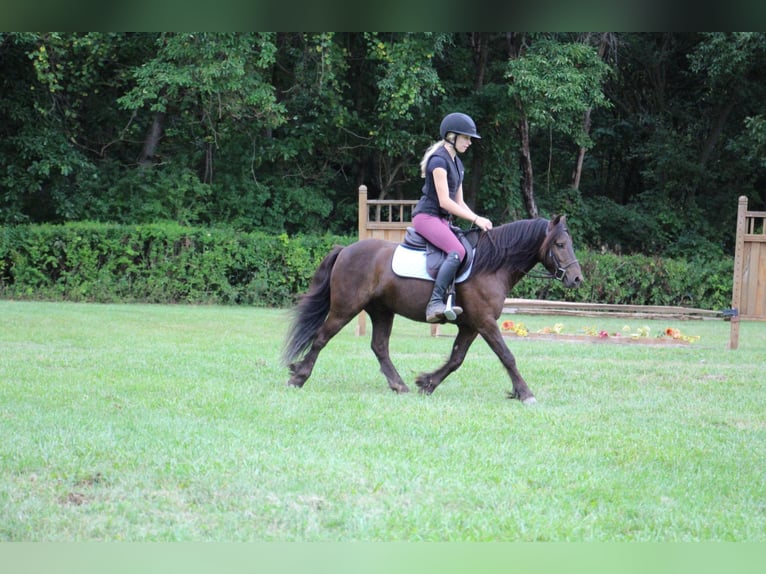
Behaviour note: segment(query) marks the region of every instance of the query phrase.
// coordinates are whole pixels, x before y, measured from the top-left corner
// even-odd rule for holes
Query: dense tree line
[[[0,33],[0,224],[86,220],[136,224],[170,219],[182,224],[224,226],[245,231],[355,233],[357,185],[365,183],[375,197],[419,197],[418,163],[423,150],[438,137],[439,119],[449,111],[472,114],[483,137],[467,154],[466,200],[497,222],[565,211],[581,245],[614,250],[689,256],[699,250],[712,257],[732,253],[737,197],[746,194],[756,210],[766,202],[766,33],[526,33]]]

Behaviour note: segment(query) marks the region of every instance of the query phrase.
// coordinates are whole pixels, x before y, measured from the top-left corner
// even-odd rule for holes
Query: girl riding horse
[[[429,147],[421,161],[421,175],[425,180],[422,190],[422,196],[413,211],[413,226],[417,232],[434,245],[446,253],[447,257],[438,272],[431,297],[426,308],[426,322],[431,323],[442,322],[446,319],[452,321],[463,311],[458,305],[446,310],[445,300],[446,294],[466,253],[464,247],[450,228],[449,219],[454,216],[470,221],[484,231],[492,229],[492,223],[489,219],[476,215],[464,201],[463,192],[464,167],[458,155],[464,153],[472,143],[472,138],[481,140],[472,117],[462,113],[451,113],[444,117],[440,126],[441,140]]]

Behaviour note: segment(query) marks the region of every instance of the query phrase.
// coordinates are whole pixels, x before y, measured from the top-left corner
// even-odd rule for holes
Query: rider
[[[470,221],[484,231],[493,228],[490,219],[476,215],[464,201],[462,184],[464,176],[464,167],[457,153],[464,153],[472,142],[471,138],[481,139],[471,117],[462,113],[451,113],[443,118],[440,127],[441,140],[433,144],[425,153],[421,161],[421,175],[425,180],[421,198],[413,211],[413,228],[435,246],[447,253],[447,257],[439,269],[431,298],[426,309],[426,321],[430,323],[442,322],[445,318],[452,320],[463,311],[461,307],[452,306],[453,315],[445,316],[446,306],[445,302],[446,294],[466,253],[464,247],[449,226],[450,218],[454,216]]]

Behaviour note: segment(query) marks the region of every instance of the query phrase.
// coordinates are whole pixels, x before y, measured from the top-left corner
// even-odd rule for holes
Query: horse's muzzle
[[[558,265],[556,272],[554,275],[555,279],[562,281],[565,287],[570,288],[579,288],[583,281],[582,272],[578,260],[574,259],[565,265]]]
[[[582,278],[581,274],[576,274],[573,278],[565,277],[564,280],[564,285],[568,288],[579,288],[583,282],[583,278]]]

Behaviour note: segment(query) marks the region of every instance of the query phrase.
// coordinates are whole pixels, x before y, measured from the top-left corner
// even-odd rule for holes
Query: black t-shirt
[[[445,147],[441,147],[428,159],[425,176],[425,181],[422,191],[422,195],[413,212],[413,216],[419,213],[423,213],[444,218],[448,217],[449,213],[440,207],[433,177],[433,169],[442,168],[447,171],[447,180],[450,198],[454,200],[464,177],[464,168],[460,159],[457,155],[453,161]]]

